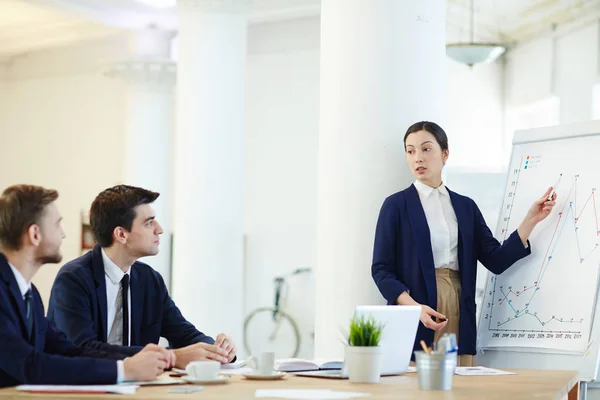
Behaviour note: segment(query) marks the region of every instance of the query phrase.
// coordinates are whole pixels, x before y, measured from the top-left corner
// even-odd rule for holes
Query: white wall
[[[457,168],[477,170],[497,170],[508,163],[503,148],[502,142],[504,121],[503,105],[504,101],[503,69],[502,60],[495,63],[470,67],[448,60],[447,65],[447,122],[444,127],[449,138],[450,155],[448,163],[449,168]]]
[[[556,33],[521,44],[509,52],[507,58],[507,78],[506,83],[507,97],[506,108],[534,103],[556,95],[560,102],[560,124],[588,120],[592,118],[592,97],[593,87],[598,81],[599,33],[597,21],[583,26],[575,27],[566,27]],[[506,132],[510,136],[513,132]]]
[[[0,123],[2,142],[0,149],[0,189],[16,183],[30,183],[57,189],[60,194],[58,204],[64,219],[63,226],[67,236],[63,244],[64,263],[80,255],[80,236],[81,212],[89,208],[94,197],[103,189],[120,181],[122,177],[124,139],[123,98],[120,84],[102,75],[101,64],[119,58],[123,52],[120,40],[114,39],[91,45],[61,49],[19,57],[10,65],[0,97],[4,118]],[[60,265],[45,265],[34,279],[46,305],[53,280]]]
[[[5,64],[2,64],[2,61],[0,59],[0,138],[3,138],[5,134],[4,131],[5,123],[6,105],[5,105],[8,100],[7,96],[5,95],[6,87],[6,76],[5,78],[7,68]]]
[[[316,243],[317,145],[319,116],[319,19],[304,19],[285,23],[274,23],[250,27],[246,102],[247,106],[246,155],[245,177],[246,185],[245,223],[246,235],[246,314],[260,306],[272,305],[274,300],[273,281],[274,276],[288,273],[299,267],[315,267]],[[290,280],[289,312],[297,319],[302,333],[301,357],[313,357],[312,327],[314,322],[314,274],[296,276]],[[253,330],[250,335],[265,335]]]
[[[583,121],[591,119],[593,85],[598,82],[598,60],[599,38],[600,40],[597,22],[556,39],[556,53],[555,90],[561,101],[561,124]]]

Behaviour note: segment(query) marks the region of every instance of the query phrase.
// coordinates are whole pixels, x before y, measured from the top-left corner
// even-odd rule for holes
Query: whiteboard
[[[536,227],[531,237],[532,254],[516,263],[507,271],[499,276],[488,273],[478,328],[478,364],[499,368],[522,368],[578,370],[582,381],[593,381],[599,378],[600,354],[599,348],[600,332],[599,310],[600,306],[598,292],[600,273],[600,192],[596,193],[596,187],[600,187],[600,120],[582,123],[515,132],[503,203],[495,235],[499,240],[503,240],[515,230],[533,201],[541,196],[546,188],[557,184],[557,203],[551,215]]]

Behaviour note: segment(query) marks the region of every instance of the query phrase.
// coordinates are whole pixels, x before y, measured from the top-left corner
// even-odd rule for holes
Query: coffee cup
[[[216,379],[219,373],[221,365],[219,362],[215,361],[205,360],[207,361],[195,361],[191,362],[187,365],[186,370],[187,375],[195,379],[202,380],[209,380]]]
[[[274,373],[275,353],[273,352],[264,352],[259,355],[250,357],[248,364],[254,371],[256,373],[262,375],[271,375]]]

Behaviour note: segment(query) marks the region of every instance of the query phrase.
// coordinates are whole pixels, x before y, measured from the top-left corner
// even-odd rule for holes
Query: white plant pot
[[[346,346],[345,353],[345,360],[348,370],[348,374],[350,382],[357,383],[377,383],[380,381],[383,353],[383,348],[380,346],[365,347],[355,346]]]

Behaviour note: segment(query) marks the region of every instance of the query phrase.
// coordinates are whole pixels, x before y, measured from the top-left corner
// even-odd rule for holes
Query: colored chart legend
[[[533,156],[529,155],[525,157],[523,166],[523,170],[533,169],[538,168],[540,164],[542,161],[542,157],[540,156]]]

